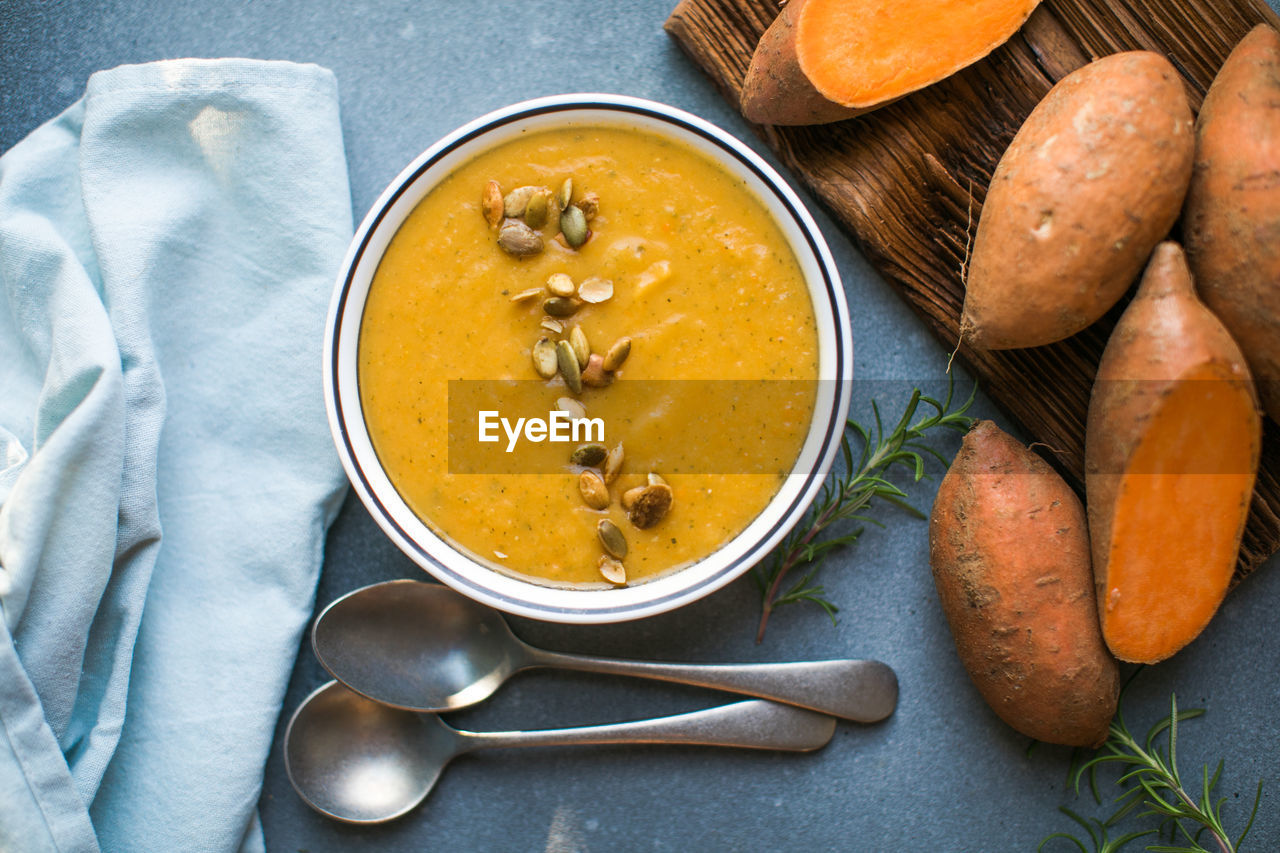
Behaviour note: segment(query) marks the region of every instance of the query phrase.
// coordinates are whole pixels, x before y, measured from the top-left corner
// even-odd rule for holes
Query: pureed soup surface
[[[373,280],[361,323],[358,374],[364,415],[378,459],[410,508],[437,533],[498,569],[550,584],[605,584],[597,564],[603,552],[596,530],[599,519],[610,517],[627,538],[626,581],[646,579],[704,558],[743,530],[765,507],[793,466],[811,423],[818,372],[818,348],[813,309],[798,265],[779,230],[754,195],[710,160],[678,141],[626,127],[576,126],[528,133],[481,154],[455,171],[421,201],[391,241]],[[605,510],[590,509],[579,489],[579,468],[568,461],[575,444],[522,441],[507,455],[508,435],[482,448],[501,457],[506,470],[542,473],[462,473],[459,433],[476,443],[477,424],[449,423],[450,380],[494,380],[483,386],[512,389],[509,419],[536,414],[545,419],[560,397],[573,397],[560,375],[545,381],[535,372],[530,352],[539,338],[567,339],[574,324],[582,327],[594,352],[603,354],[624,335],[634,342],[612,385],[577,394],[589,417],[604,419],[604,446],[624,445],[625,460]],[[589,241],[576,252],[557,241],[557,217],[544,228],[545,251],[522,259],[503,252],[481,211],[481,191],[493,179],[506,191],[529,184],[557,189],[571,176],[575,202],[585,192],[600,198]],[[544,285],[553,273],[566,273],[577,283],[595,275],[613,282],[613,297],[599,304],[583,304],[557,335],[541,326],[545,296],[513,302],[511,296]],[[668,480],[674,497],[668,515],[647,530],[634,527],[619,502],[624,491],[644,485],[651,470]],[[747,395],[757,411],[767,399],[768,416],[744,426],[721,417],[737,407],[728,394]],[[546,402],[527,412],[529,394]],[[724,383],[717,380],[804,380]]]

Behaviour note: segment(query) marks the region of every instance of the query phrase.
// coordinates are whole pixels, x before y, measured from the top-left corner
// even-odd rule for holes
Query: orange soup
[[[744,529],[768,503],[800,454],[812,417],[818,371],[818,347],[812,303],[796,258],[763,205],[740,181],[698,152],[665,136],[604,125],[529,132],[483,153],[450,174],[420,202],[395,235],[377,269],[362,317],[357,374],[365,419],[380,462],[410,508],[438,534],[496,569],[553,585],[637,583],[706,557]],[[584,426],[575,440],[557,443],[532,425],[535,413],[552,427]],[[459,402],[473,392],[494,402],[468,407]]]

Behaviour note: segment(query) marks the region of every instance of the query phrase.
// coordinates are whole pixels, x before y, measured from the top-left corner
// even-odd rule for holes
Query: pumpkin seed
[[[573,420],[582,419],[586,417],[586,411],[584,405],[579,401],[573,398],[567,397],[559,397],[556,402],[557,408],[568,413]]]
[[[546,289],[555,296],[567,298],[573,296],[576,290],[576,286],[570,276],[564,273],[555,273],[548,278],[546,284]]]
[[[541,337],[534,345],[532,351],[532,359],[535,370],[541,378],[548,379],[554,377],[558,369],[556,345],[548,337]]]
[[[628,337],[623,337],[614,343],[605,354],[603,360],[603,368],[608,371],[616,371],[628,357],[631,347],[631,339]]]
[[[590,233],[585,216],[579,207],[569,206],[563,210],[560,216],[560,229],[570,247],[576,249],[585,243]]]
[[[573,187],[573,182],[571,177],[565,179],[560,188],[557,196],[557,200],[562,211],[568,208],[571,202]]]
[[[555,349],[558,367],[566,385],[573,394],[580,394],[582,390],[582,382],[580,370],[575,353],[568,341],[561,340],[555,343]]]
[[[529,201],[538,188],[534,186],[523,186],[513,190],[504,197],[504,213],[507,218],[518,218],[524,216]]]
[[[646,487],[640,486],[624,491],[621,497],[621,503],[624,509],[630,511],[634,506],[639,497],[644,491]]]
[[[598,465],[606,458],[607,450],[603,445],[598,443],[582,444],[571,453],[570,460],[571,464],[587,467],[593,467]]]
[[[565,317],[570,316],[575,313],[580,308],[580,303],[573,299],[564,297],[555,296],[548,299],[543,303],[543,308],[546,313],[555,317]]]
[[[599,206],[599,196],[595,193],[585,193],[575,205],[582,210],[585,217],[588,222],[597,217]]]
[[[541,322],[541,327],[556,334],[562,334],[564,329],[562,323],[552,317],[544,316]]]
[[[600,475],[591,470],[585,470],[579,476],[579,489],[584,502],[590,508],[596,510],[604,510],[609,506],[610,500],[608,489]]]
[[[498,242],[499,246],[509,254],[519,257],[529,256],[542,252],[544,246],[542,236],[519,219],[508,218],[504,220],[499,231]]]
[[[575,325],[570,332],[569,337],[569,341],[577,358],[580,368],[586,368],[591,354],[588,340],[581,326]]]
[[[603,466],[603,478],[606,484],[611,484],[616,478],[620,472],[624,457],[623,445],[620,441],[615,447],[610,450],[606,456]]]
[[[621,530],[610,519],[601,519],[597,525],[597,534],[602,546],[609,555],[620,560],[626,557],[628,551],[627,542]]]
[[[665,479],[655,472],[650,472],[647,476],[647,481],[648,485],[669,485]]]
[[[539,296],[544,292],[539,287],[522,291],[511,296],[510,301],[514,303],[519,303],[524,302]]]
[[[607,555],[600,555],[597,566],[602,576],[606,580],[616,585],[624,585],[627,581],[625,568],[621,562]]]
[[[482,194],[481,209],[486,221],[491,228],[498,227],[503,217],[505,208],[503,197],[499,183],[494,180],[489,180],[485,185]]]
[[[596,353],[590,353],[586,367],[581,372],[581,381],[586,385],[592,387],[606,387],[611,384],[614,378],[613,374],[603,369],[603,357]]]
[[[524,220],[531,228],[540,229],[548,222],[550,209],[553,203],[552,191],[545,187],[540,187],[529,197],[524,213]]]
[[[667,514],[672,504],[673,494],[669,486],[663,483],[658,483],[644,487],[628,509],[628,517],[633,525],[641,529],[646,529],[659,523]]]
[[[605,302],[613,296],[614,288],[611,280],[591,277],[582,282],[578,288],[578,295],[585,302],[593,304]]]

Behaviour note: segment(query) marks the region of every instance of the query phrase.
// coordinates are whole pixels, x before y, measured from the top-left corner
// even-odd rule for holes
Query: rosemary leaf
[[[762,595],[762,610],[757,633],[757,642],[762,641],[771,613],[782,605],[804,601],[819,605],[835,621],[836,606],[825,598],[823,587],[811,583],[824,557],[835,548],[855,543],[863,531],[863,526],[833,537],[827,530],[842,521],[884,525],[865,513],[874,503],[887,503],[920,519],[927,516],[907,502],[908,493],[887,478],[893,469],[910,470],[913,483],[925,478],[925,454],[946,462],[945,458],[924,441],[937,428],[965,432],[974,420],[966,415],[976,396],[976,386],[966,401],[952,412],[954,380],[949,377],[948,393],[942,402],[914,389],[897,423],[886,433],[878,402],[871,400],[875,432],[849,419],[841,443],[842,468],[828,481],[804,519],[754,572]],[[805,575],[799,583],[783,588],[789,573],[805,566]],[[852,441],[862,444],[856,460]],[[913,424],[921,405],[927,410]]]

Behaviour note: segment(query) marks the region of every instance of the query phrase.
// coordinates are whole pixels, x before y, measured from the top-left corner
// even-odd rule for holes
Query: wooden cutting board
[[[825,204],[883,276],[905,298],[949,352],[956,346],[963,293],[962,269],[987,186],[996,163],[1026,116],[1056,81],[1092,59],[1121,50],[1150,49],[1167,55],[1186,79],[1194,110],[1198,108],[1213,76],[1236,42],[1258,22],[1280,23],[1263,0],[1045,0],[1018,34],[987,58],[951,78],[860,118],[829,125],[797,128],[758,127],[758,132],[786,166]],[[1118,307],[1104,319],[1071,339],[1041,348],[991,353],[962,347],[957,354],[987,394],[1039,442],[1054,450],[1047,455],[1078,489],[1082,486],[1084,426],[1090,389],[1100,354],[1122,308]],[[754,46],[781,6],[776,0],[681,0],[664,26],[736,108]],[[1280,547],[1280,426],[1266,420],[1263,459],[1237,572],[1238,581]]]

